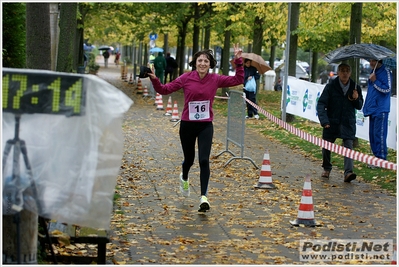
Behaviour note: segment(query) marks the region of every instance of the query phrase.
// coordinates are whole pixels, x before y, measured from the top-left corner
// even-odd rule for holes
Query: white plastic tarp
[[[132,105],[133,101],[115,87],[94,75],[64,74],[83,78],[83,86],[85,90],[84,114],[80,116],[66,116],[58,114],[22,114],[20,121],[19,138],[25,141],[33,179],[36,184],[40,206],[38,212],[41,216],[67,223],[93,227],[109,229],[110,219],[112,212],[114,191],[123,153],[124,136],[122,130],[122,123],[123,115]],[[3,108],[2,139],[3,151],[7,140],[13,139],[15,135],[15,114],[11,112],[4,112],[4,92],[3,93]],[[6,178],[12,175],[13,156],[11,152],[3,169],[3,189]],[[48,74],[50,80],[57,76],[56,72],[17,69],[22,74]],[[24,172],[25,165],[21,155],[19,164],[21,168],[21,180],[27,179]],[[5,88],[4,79],[7,69],[3,69],[3,91]]]

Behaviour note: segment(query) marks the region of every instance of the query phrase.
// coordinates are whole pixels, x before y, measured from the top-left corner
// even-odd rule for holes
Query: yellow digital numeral
[[[79,114],[80,112],[81,105],[82,91],[82,80],[81,78],[76,82],[66,91],[65,98],[65,105],[73,107],[73,112]]]
[[[16,94],[13,98],[12,108],[15,109],[20,109],[21,100],[20,102],[20,100],[24,93],[27,89],[27,75],[14,74],[11,79],[13,80],[11,81],[19,81],[19,88],[16,92]]]
[[[31,100],[31,104],[38,104],[39,102],[39,98],[37,97],[32,97]],[[39,85],[32,85],[32,92],[38,92],[39,90]]]
[[[3,76],[2,81],[2,105],[3,109],[6,109],[8,107],[8,103],[9,85],[9,74]]]
[[[52,110],[52,112],[58,112],[59,110],[60,104],[60,100],[61,82],[61,78],[59,77],[51,83],[48,87],[48,88],[53,90]]]

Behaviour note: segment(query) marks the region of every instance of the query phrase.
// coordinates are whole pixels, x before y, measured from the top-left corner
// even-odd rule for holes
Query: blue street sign
[[[156,40],[158,36],[156,33],[151,33],[149,36],[150,40]]]

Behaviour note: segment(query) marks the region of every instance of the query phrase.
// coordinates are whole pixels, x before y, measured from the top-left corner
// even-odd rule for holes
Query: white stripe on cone
[[[168,102],[166,110],[166,113],[163,115],[170,116],[172,115],[172,99],[170,95],[168,101]]]
[[[157,110],[163,110],[164,109],[163,106],[163,100],[162,95],[159,94],[157,106]]]
[[[174,122],[179,120],[179,116],[178,111],[177,101],[174,101],[174,105],[172,113],[172,116],[170,121]]]
[[[148,93],[148,89],[146,85],[144,88],[143,95],[144,97],[150,95]]]
[[[258,184],[254,186],[257,188],[271,189],[274,189],[275,187],[272,181],[272,175],[270,163],[270,156],[268,150],[266,150],[264,154],[262,165],[258,182]]]

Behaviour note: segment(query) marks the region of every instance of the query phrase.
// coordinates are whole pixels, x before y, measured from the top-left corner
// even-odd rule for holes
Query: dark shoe
[[[371,169],[376,169],[380,167],[370,164],[368,164],[367,167]]]
[[[324,178],[329,178],[330,172],[331,171],[323,171],[322,175],[320,176]]]
[[[358,176],[354,173],[349,173],[345,176],[344,181],[345,182],[349,183],[353,180],[357,178],[355,177]]]

